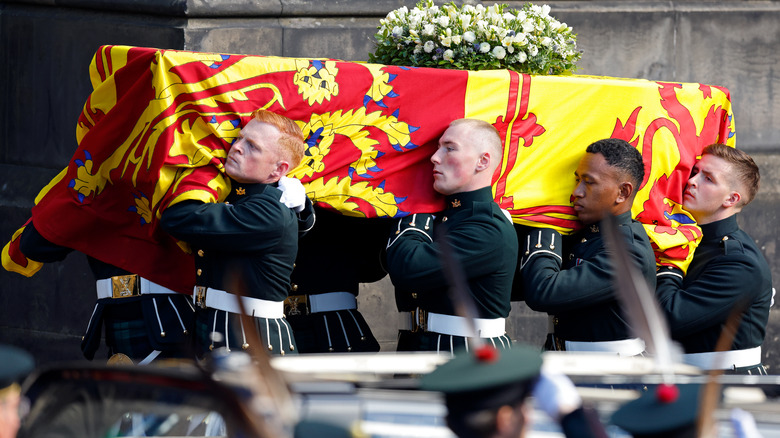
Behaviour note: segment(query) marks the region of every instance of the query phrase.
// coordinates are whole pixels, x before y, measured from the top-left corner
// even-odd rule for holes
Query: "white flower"
[[[486,53],[490,51],[491,47],[489,43],[487,42],[482,42],[481,44],[480,42],[479,49],[480,53]]]
[[[542,14],[544,17],[548,17],[551,10],[551,8],[550,6],[545,4],[545,5],[542,6]]]
[[[459,16],[459,20],[461,25],[464,29],[468,28],[471,22],[472,16],[470,15],[463,14]]]
[[[426,53],[430,53],[434,50],[435,46],[435,43],[432,41],[426,41],[424,45],[424,50]]]
[[[450,21],[448,16],[440,16],[438,20],[438,24],[443,27],[446,28],[449,26]]]
[[[482,31],[486,30],[486,29],[488,25],[487,21],[483,20],[478,20],[476,23],[477,28]]]
[[[535,56],[538,54],[538,50],[537,46],[533,45],[530,45],[528,48],[528,52],[531,57]]]
[[[461,43],[462,37],[459,35],[454,35],[452,38],[452,42],[457,45],[458,45]]]
[[[454,54],[453,50],[449,49],[448,49],[444,51],[443,55],[443,59],[446,60],[452,60],[454,55]]]
[[[511,46],[508,46],[506,50],[510,54],[514,53],[515,48],[514,47],[514,46],[509,45]]]
[[[506,50],[501,46],[495,46],[492,51],[492,55],[499,60],[502,59],[506,56]]]
[[[517,53],[518,62],[523,63],[527,60],[527,56],[525,52],[521,51]]]
[[[466,31],[463,35],[463,39],[468,43],[472,43],[475,41],[476,37],[475,33],[472,31]]]
[[[402,37],[404,32],[404,31],[403,27],[399,26],[395,26],[392,31],[392,35],[395,37]]]
[[[435,26],[431,24],[425,24],[423,28],[423,35],[430,36],[434,34],[435,30]]]
[[[441,36],[439,38],[442,45],[446,47],[451,47],[452,39],[451,37]]]
[[[550,47],[552,43],[552,39],[548,37],[543,37],[540,44],[546,47]]]
[[[535,27],[535,26],[532,20],[526,20],[522,22],[522,29],[524,33],[530,33],[534,31]]]

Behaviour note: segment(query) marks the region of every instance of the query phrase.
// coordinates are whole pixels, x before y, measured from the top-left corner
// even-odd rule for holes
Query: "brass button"
[[[411,294],[411,295],[413,299],[417,299],[417,294],[418,293],[414,292],[412,293]]]
[[[298,285],[293,283],[291,286],[291,290],[294,292],[298,290]]]
[[[202,274],[202,269],[198,268],[196,272],[197,276],[201,276]]]
[[[442,222],[446,222],[448,219],[445,215],[442,219]]]
[[[199,257],[203,257],[204,255],[204,251],[201,249],[200,248],[197,252],[197,253]]]
[[[582,238],[581,243],[583,243],[587,242],[587,239],[586,238]]]
[[[723,241],[727,241],[729,239],[728,236],[724,236],[722,239]]]
[[[556,317],[553,318],[553,323],[554,325],[558,325],[559,323],[559,319]]]

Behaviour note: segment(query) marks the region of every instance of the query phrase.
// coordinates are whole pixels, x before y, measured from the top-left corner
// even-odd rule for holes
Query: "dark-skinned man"
[[[576,186],[572,194],[573,206],[584,228],[562,242],[561,235],[556,230],[527,228],[524,236],[519,234],[521,258],[518,268],[522,277],[525,300],[531,309],[548,313],[552,327],[545,346],[548,350],[601,352],[630,357],[644,352],[644,343],[641,339],[633,338],[622,314],[614,289],[613,268],[600,231],[600,223],[608,214],[615,217],[620,235],[624,239],[633,264],[644,277],[651,288],[655,287],[655,258],[647,235],[640,223],[632,219],[631,208],[636,193],[644,177],[644,169],[641,154],[624,140],[609,138],[589,145],[575,172]]]

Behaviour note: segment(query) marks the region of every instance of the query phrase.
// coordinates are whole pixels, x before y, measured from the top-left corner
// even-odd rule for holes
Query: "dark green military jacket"
[[[738,305],[747,307],[739,324],[732,348],[736,350],[760,346],[764,340],[772,295],[772,286],[770,269],[764,257],[750,236],[740,229],[734,216],[701,226],[703,237],[694,254],[692,261],[684,278],[679,270],[664,268],[659,270],[656,294],[669,322],[672,337],[681,343],[686,353],[714,352],[716,343],[731,312]]]
[[[198,201],[185,201],[168,208],[162,213],[161,224],[164,229],[176,238],[189,243],[195,255],[196,284],[235,293],[241,288],[244,295],[271,301],[283,301],[288,295],[291,274],[297,251],[299,227],[298,218],[295,212],[280,202],[282,192],[274,186],[263,184],[243,184],[231,181],[231,192],[224,203],[205,203]]]
[[[588,342],[622,340],[632,337],[614,291],[613,268],[598,225],[590,225],[567,239],[566,245],[562,245],[560,234],[552,229],[533,229],[520,239],[522,255],[519,267],[523,279],[525,300],[529,308],[553,315],[554,333],[563,340]],[[615,217],[621,235],[624,239],[633,264],[646,280],[651,290],[655,287],[655,260],[653,251],[643,225],[631,218],[630,211]]]
[[[469,290],[476,303],[479,318],[499,318],[508,316],[510,309],[510,294],[517,258],[517,240],[512,223],[493,200],[491,187],[450,195],[446,198],[447,208],[432,221],[430,215],[416,215],[416,219],[404,218],[402,229],[393,230],[387,250],[387,270],[396,289],[396,299],[399,310],[408,310],[419,307],[427,311],[450,315],[456,315],[448,291],[450,278],[446,278],[442,268],[440,243],[434,238],[433,227],[445,227],[451,249],[467,281]]]

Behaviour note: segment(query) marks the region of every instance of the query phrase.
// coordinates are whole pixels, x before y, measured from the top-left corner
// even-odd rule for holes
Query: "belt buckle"
[[[286,316],[309,315],[309,304],[307,295],[289,295],[284,301],[284,312]]]
[[[417,307],[414,311],[410,311],[410,314],[412,323],[411,332],[425,332],[428,330],[427,326],[428,312]]]
[[[201,308],[204,309],[206,308],[206,295],[207,287],[203,286],[195,286],[195,305]]]
[[[138,281],[138,276],[134,274],[115,276],[111,277],[112,291],[112,298],[122,298],[140,295],[140,281]]]

